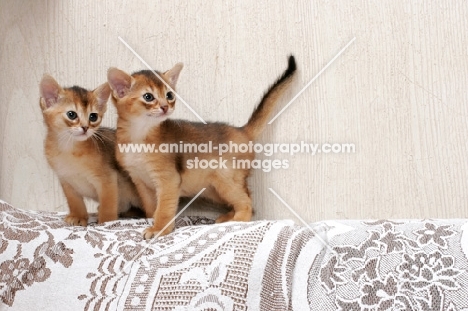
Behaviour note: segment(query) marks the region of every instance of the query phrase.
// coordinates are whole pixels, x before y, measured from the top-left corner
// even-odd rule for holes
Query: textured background
[[[243,125],[265,90],[286,67],[286,56],[292,52],[296,57],[300,70],[296,91],[304,85],[355,36],[355,43],[263,133],[260,141],[283,143],[303,141],[319,143],[355,143],[356,154],[279,155],[273,158],[290,160],[290,169],[265,173],[254,170],[250,182],[258,219],[295,218],[267,188],[272,188],[307,221],[335,218],[394,218],[467,217],[467,158],[468,74],[468,4],[464,1],[274,1],[253,3],[249,1],[157,1],[109,2],[85,1],[26,1],[0,0],[0,197],[17,207],[41,210],[68,210],[61,190],[43,155],[44,127],[38,101],[38,83],[45,72],[52,74],[61,84],[93,88],[105,81],[107,67],[116,66],[127,71],[142,69],[143,65],[116,37],[121,36],[154,68],[164,71],[180,61],[185,63],[177,90],[205,120],[225,121],[237,126]],[[196,120],[195,116],[180,102],[173,117]],[[105,120],[106,125],[114,125],[115,114],[112,108]]]

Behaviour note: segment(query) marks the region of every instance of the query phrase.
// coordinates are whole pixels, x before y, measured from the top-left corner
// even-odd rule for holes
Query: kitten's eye
[[[77,113],[73,111],[69,111],[66,113],[68,118],[71,120],[75,120],[77,117]]]
[[[143,99],[144,98],[146,102],[150,102],[154,100],[154,96],[150,93],[146,93],[143,95]]]
[[[93,122],[97,121],[98,117],[98,114],[96,113],[91,113],[89,116],[89,121]]]
[[[174,100],[175,97],[173,92],[170,91],[166,93],[166,99],[170,101]]]

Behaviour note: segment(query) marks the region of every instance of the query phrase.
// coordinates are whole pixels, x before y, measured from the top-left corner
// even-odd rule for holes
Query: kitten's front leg
[[[171,173],[162,178],[158,178],[161,182],[154,183],[159,186],[156,193],[157,199],[157,206],[153,216],[154,220],[153,226],[144,230],[143,235],[145,239],[150,239],[156,236],[161,236],[169,234],[173,231],[175,224],[175,217],[178,207],[180,187],[180,176],[177,172]]]
[[[143,208],[145,212],[145,214],[147,218],[151,218],[154,214],[155,209],[156,205],[156,196],[154,192],[146,186],[142,180],[136,177],[132,176],[132,180],[135,185],[136,188],[142,202]]]
[[[65,222],[71,225],[76,225],[87,226],[88,215],[84,201],[82,196],[77,193],[71,185],[64,181],[61,181],[61,185],[63,190],[66,197],[69,208],[69,214],[65,218]]]
[[[118,189],[117,174],[113,173],[101,183],[100,188],[99,199],[98,220],[99,225],[104,222],[118,220]]]

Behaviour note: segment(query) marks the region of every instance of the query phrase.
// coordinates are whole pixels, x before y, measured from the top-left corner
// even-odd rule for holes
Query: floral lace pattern
[[[63,220],[64,214],[18,210],[0,201],[0,309],[5,310],[57,310],[62,309],[65,300],[69,309],[84,310],[358,310],[466,310],[468,306],[468,258],[467,220],[377,221],[372,222],[352,221],[330,221],[311,224],[317,231],[297,226],[291,221],[263,221],[240,223],[213,224],[213,220],[196,217],[184,217],[176,220],[176,230],[171,234],[152,241],[143,241],[141,231],[150,224],[150,220],[119,220],[98,226],[91,218],[88,227],[69,227]]]
[[[336,310],[463,310],[468,307],[468,298],[460,296],[463,286],[466,290],[468,274],[466,270],[468,266],[466,254],[462,251],[461,238],[461,228],[466,222],[462,220],[453,221],[450,225],[447,221],[426,220],[421,222],[396,222],[386,221],[354,223],[347,235],[340,235],[333,238],[330,243],[334,252],[322,264],[319,275],[323,291],[333,298]],[[351,237],[352,241],[343,242]],[[342,244],[353,244],[346,246]]]

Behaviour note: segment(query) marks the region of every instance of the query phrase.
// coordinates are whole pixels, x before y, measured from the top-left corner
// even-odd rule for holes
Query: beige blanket
[[[187,217],[178,219],[176,232],[149,243],[142,240],[141,231],[149,225],[149,220],[121,220],[100,225],[92,223],[87,227],[70,227],[63,220],[64,214],[20,210],[0,201],[0,310],[322,310],[462,310],[468,308],[467,220],[377,221],[322,222],[310,225],[313,229],[295,226],[292,221],[260,221],[248,223],[232,223],[213,225],[210,219]]]

